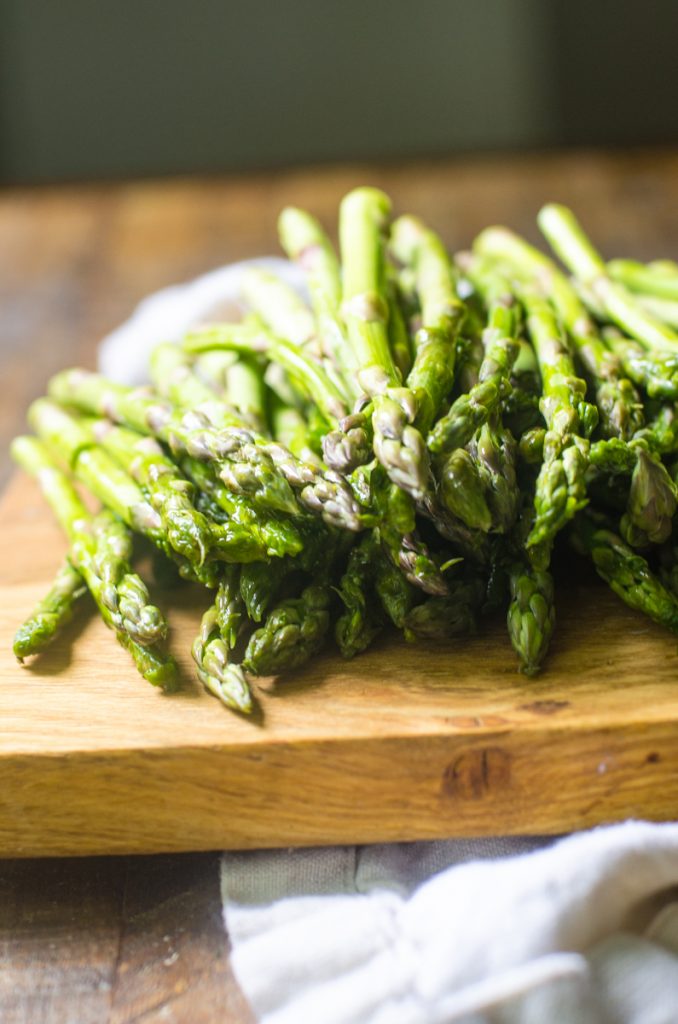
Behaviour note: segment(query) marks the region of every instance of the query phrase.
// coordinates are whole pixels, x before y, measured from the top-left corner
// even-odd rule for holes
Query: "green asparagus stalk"
[[[236,427],[217,429],[202,411],[181,412],[168,401],[159,398],[147,390],[131,388],[110,382],[99,375],[82,370],[70,370],[58,374],[50,381],[49,393],[56,400],[90,414],[108,417],[114,421],[144,434],[151,434],[168,445],[175,454],[185,454],[204,461],[218,464],[219,472],[226,486],[236,494],[247,494],[261,509],[299,515],[299,508],[288,483],[275,469],[263,445],[257,444],[253,432]]]
[[[607,263],[607,272],[612,279],[632,292],[645,296],[654,296],[664,300],[678,301],[678,264],[671,261],[659,261],[648,264],[626,259],[616,259]]]
[[[82,576],[66,559],[58,569],[50,589],[16,631],[13,644],[14,654],[21,663],[28,656],[39,653],[49,645],[65,624],[72,619],[74,604],[88,591]]]
[[[398,286],[397,275],[393,272],[387,276],[386,291],[388,302],[388,325],[389,343],[393,359],[401,379],[406,380],[413,366],[414,353],[412,339],[410,335],[402,303],[402,298]]]
[[[280,241],[289,258],[295,261],[303,270],[317,324],[317,331],[325,357],[335,366],[343,385],[344,393],[349,401],[355,400],[359,395],[356,377],[357,366],[346,338],[346,328],[341,316],[342,289],[341,284],[341,269],[334,249],[327,235],[316,218],[305,211],[291,206],[282,211],[278,221]]]
[[[343,658],[350,658],[366,649],[381,629],[382,623],[375,609],[371,591],[373,580],[377,543],[373,534],[366,534],[351,551],[346,569],[339,584],[338,592],[345,609],[337,621],[335,629],[335,637]]]
[[[442,640],[475,631],[476,625],[476,617],[479,606],[480,591],[475,584],[459,580],[451,586],[449,595],[444,597],[429,597],[422,603],[411,609],[405,617],[404,630],[405,639],[411,642],[420,639]]]
[[[304,540],[298,525],[299,519],[276,518],[266,515],[244,496],[232,493],[226,487],[220,477],[212,472],[209,465],[196,459],[185,456],[181,461],[181,467],[186,476],[190,478],[199,490],[197,503],[209,509],[209,518],[215,523],[228,523],[239,524],[245,527],[254,526],[260,535],[268,553],[272,558],[297,555],[303,546]],[[210,503],[205,505],[205,498]]]
[[[421,500],[430,489],[430,474],[426,450],[421,434],[414,424],[418,412],[416,397],[410,389],[400,385],[399,375],[391,354],[388,335],[388,303],[386,294],[383,238],[390,211],[390,200],[376,189],[360,188],[350,193],[341,201],[339,226],[343,273],[343,297],[342,312],[355,360],[359,367],[358,376],[361,386],[373,401],[372,422],[375,454],[387,471],[391,480],[417,500]]]
[[[131,537],[114,515],[106,512],[95,518],[88,513],[66,475],[53,464],[45,446],[32,437],[19,437],[12,443],[11,454],[17,463],[36,478],[44,496],[69,540],[69,560],[85,581],[106,625],[114,631],[118,640],[130,653],[143,677],[167,691],[175,689],[175,662],[157,647],[167,634],[167,624],[158,609],[148,603],[148,593],[141,579],[130,571]]]
[[[206,518],[197,511],[193,503],[194,488],[181,474],[172,460],[166,457],[161,447],[154,439],[140,435],[127,428],[116,426],[107,420],[95,420],[89,425],[94,439],[125,468],[145,492],[153,508],[157,511],[171,547],[191,564],[203,565],[212,546],[212,528]]]
[[[420,595],[420,591],[407,581],[404,575],[380,549],[375,550],[374,578],[374,587],[382,607],[388,618],[398,629],[402,629],[407,615],[415,603],[416,597]]]
[[[553,261],[513,233],[503,228],[488,228],[480,234],[474,243],[474,250],[482,257],[497,261],[511,268],[513,272],[536,285],[553,305],[574,346],[587,374],[594,383],[602,430],[605,436],[629,439],[643,425],[642,408],[639,397],[630,380],[622,375],[619,360],[612,354],[598,334],[595,326],[569,280],[557,267]]]
[[[323,645],[329,625],[329,612],[330,588],[323,584],[315,584],[306,588],[299,598],[293,598],[282,601],[268,616],[263,627],[255,631],[250,638],[243,661],[243,668],[256,675],[274,675],[300,667],[313,657]]]
[[[509,576],[511,596],[507,617],[509,637],[519,659],[521,671],[531,677],[538,672],[548,650],[555,623],[553,580],[548,570],[536,570],[527,562],[513,562]]]
[[[674,401],[678,398],[678,353],[674,354],[666,352],[650,352],[638,343],[622,336],[615,330],[604,330],[605,343],[618,358],[626,374],[635,384],[644,389],[651,398],[663,398]]]
[[[403,216],[393,223],[390,247],[399,262],[412,267],[416,291],[421,305],[423,327],[415,335],[415,361],[407,378],[407,385],[415,396],[417,407],[415,425],[425,436],[431,428],[444,400],[451,390],[454,381],[457,338],[466,318],[466,307],[458,297],[454,288],[452,267],[444,246],[439,237],[415,217]]]
[[[143,433],[150,433],[169,444],[173,450],[201,460],[218,463],[220,476],[226,487],[235,493],[244,493],[262,507],[290,514],[299,514],[300,510],[294,495],[296,491],[301,504],[330,524],[352,531],[358,531],[369,524],[369,520],[354,498],[346,482],[336,473],[319,471],[315,466],[301,462],[280,445],[260,439],[249,430],[230,428],[216,431],[202,413],[192,412],[177,416],[170,404],[120,385],[112,385],[103,378],[79,369],[58,374],[50,383],[50,393],[59,400],[65,401],[87,412],[104,415]]]
[[[651,351],[675,353],[678,345],[678,335],[659,320],[645,311],[632,294],[614,282],[607,272],[605,263],[588,238],[570,210],[557,204],[548,204],[539,212],[538,221],[541,229],[551,246],[572,273],[590,288],[596,299],[604,309],[609,319]]]
[[[209,563],[191,563],[173,549],[163,528],[163,520],[133,479],[107,451],[97,445],[84,423],[55,403],[47,399],[39,399],[29,408],[29,421],[50,450],[67,461],[69,468],[94,496],[131,528],[147,537],[164,553],[176,561],[182,576],[201,582],[207,586],[217,586],[217,573]]]
[[[269,330],[269,356],[280,362],[291,375],[298,378],[311,398],[319,407],[332,427],[347,413],[347,398],[342,380],[331,361],[324,358],[322,350],[314,354],[311,344],[316,338],[316,324],[311,312],[295,291],[275,276],[261,270],[251,269],[243,276],[243,292],[248,303]]]
[[[276,597],[283,581],[294,567],[286,560],[277,560],[271,564],[259,563],[252,563],[242,567],[240,578],[240,592],[248,618],[253,622],[260,623]]]
[[[547,427],[544,443],[544,462],[536,483],[534,523],[526,543],[535,568],[545,570],[549,564],[551,548],[557,532],[586,504],[585,477],[590,434],[597,424],[597,409],[585,401],[586,384],[576,375],[572,360],[566,348],[558,325],[548,304],[537,293],[525,286],[519,293],[528,313],[528,328],[542,375],[543,396],[539,404]]]
[[[652,543],[660,544],[669,539],[672,532],[673,520],[676,511],[678,491],[665,466],[642,445],[635,446],[636,462],[632,474],[626,515],[622,519],[620,527],[624,539],[634,547],[645,547]]]
[[[646,560],[626,544],[614,532],[585,515],[577,518],[574,525],[573,542],[578,550],[589,555],[598,573],[627,605],[646,614],[654,621],[668,628],[674,632],[678,632],[678,600],[660,581],[651,570]]]
[[[488,420],[511,391],[511,372],[520,349],[514,339],[516,320],[513,298],[504,292],[491,299],[488,316],[488,327],[483,331],[482,341],[485,354],[479,368],[477,384],[456,399],[446,414],[438,420],[428,435],[427,442],[430,451],[437,455],[446,454],[463,447],[470,441],[476,431]]]
[[[220,629],[219,610],[216,603],[209,607],[202,617],[199,633],[192,646],[192,655],[197,668],[197,674],[206,689],[218,698],[229,708],[247,715],[251,714],[254,706],[251,690],[241,667],[229,661],[229,646],[224,640]]]
[[[356,532],[371,524],[367,512],[359,506],[342,476],[334,471],[324,471],[314,463],[302,461],[282,445],[251,435],[251,441],[248,448],[255,448],[261,455],[266,457],[279,472],[282,482],[288,484],[306,509],[322,517],[329,525]],[[226,477],[226,468],[222,467],[221,477],[229,488],[234,489],[232,482]],[[206,348],[213,341],[205,341]],[[279,341],[279,345],[287,344]]]

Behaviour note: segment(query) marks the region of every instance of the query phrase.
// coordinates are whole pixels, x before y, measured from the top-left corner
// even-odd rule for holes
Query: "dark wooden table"
[[[22,427],[25,407],[42,392],[51,373],[69,364],[95,365],[97,339],[127,316],[137,302],[149,292],[236,259],[277,252],[275,217],[286,202],[308,206],[331,228],[340,195],[359,182],[380,185],[393,196],[397,211],[410,210],[431,221],[452,248],[466,247],[481,227],[503,221],[538,242],[535,215],[541,203],[553,198],[572,205],[606,254],[678,258],[678,152],[638,152],[631,154],[579,154],[466,159],[391,166],[341,166],[214,179],[10,190],[0,194],[0,487],[11,473],[6,444]],[[252,1020],[230,972],[218,891],[218,854],[0,862],[0,1021],[7,1024],[197,1024],[216,1021],[244,1024]]]

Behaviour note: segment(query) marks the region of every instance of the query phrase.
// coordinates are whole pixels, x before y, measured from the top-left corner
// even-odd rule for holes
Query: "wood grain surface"
[[[398,211],[411,210],[431,220],[453,248],[468,245],[476,231],[492,222],[504,222],[538,242],[534,216],[541,202],[553,199],[572,204],[607,255],[678,256],[678,151],[677,152],[581,153],[476,158],[385,166],[365,165],[314,168],[225,178],[15,190],[0,192],[0,484],[9,477],[8,440],[22,428],[24,410],[57,368],[76,363],[93,366],[99,337],[126,317],[144,294],[234,259],[277,251],[275,216],[285,202],[307,205],[332,229],[338,198],[351,186],[368,181],[391,192]],[[216,855],[194,855],[6,861],[0,864],[0,1019],[11,1024],[99,1024],[103,1021],[190,1024],[217,1020],[242,1024],[250,1020],[227,967],[225,942],[220,921]],[[580,709],[587,714],[598,749],[585,748],[568,771],[594,790],[582,810],[598,799],[631,804],[650,788],[669,814],[672,804],[670,678],[675,655],[672,641],[651,631],[662,696],[655,707],[654,664],[644,660],[644,624],[622,611],[625,626],[611,666],[602,652],[604,620],[596,601],[568,625],[561,607],[557,649],[594,629],[599,660],[589,668],[608,672],[612,692],[621,710],[644,695],[645,728],[665,736],[664,747],[640,742],[641,728],[617,730],[615,742],[599,715],[595,726],[591,698],[575,664],[572,685]],[[545,721],[561,743],[572,730],[572,705],[545,678],[521,705],[498,690],[481,723],[460,712],[472,750],[489,751],[482,728],[500,728],[487,717],[508,706],[513,719],[542,731]],[[53,546],[36,572],[15,553],[9,565],[0,557],[0,586],[11,591],[13,608],[4,608],[3,643],[20,612],[38,592],[41,574],[56,563],[59,537],[52,532]],[[466,757],[446,774],[447,790],[482,793],[487,781],[506,776],[492,754]],[[553,750],[541,750],[526,785],[536,789],[555,772]],[[14,693],[51,687],[58,675],[42,681],[26,670],[13,683]],[[165,703],[136,680],[128,723],[133,730],[137,700],[148,700],[156,711]],[[516,683],[505,646],[500,687]],[[322,703],[328,684],[307,688],[306,701]],[[22,544],[36,551],[30,520],[23,522]],[[450,762],[437,753],[434,760],[439,787]],[[222,729],[226,717],[211,705],[211,729]],[[387,770],[401,773],[397,743]],[[487,644],[476,642],[482,665],[488,656]],[[270,701],[288,708],[296,694]],[[435,691],[449,701],[448,679]],[[168,953],[166,936],[183,940]],[[484,801],[465,798],[466,812]],[[107,637],[111,658],[122,657]]]

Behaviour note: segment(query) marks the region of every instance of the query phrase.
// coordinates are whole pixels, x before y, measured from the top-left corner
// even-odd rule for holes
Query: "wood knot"
[[[465,751],[447,766],[443,774],[441,787],[443,795],[468,800],[479,800],[493,792],[503,788],[509,783],[511,768],[511,757],[503,748],[489,747],[482,749]]]
[[[570,702],[565,700],[535,700],[533,702],[519,706],[519,710],[523,710],[529,712],[540,715],[549,715],[554,714],[570,706]]]

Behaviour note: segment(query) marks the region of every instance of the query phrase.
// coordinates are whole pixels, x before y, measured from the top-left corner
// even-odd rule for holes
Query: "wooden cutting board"
[[[351,843],[514,833],[556,833],[633,816],[658,820],[678,817],[678,660],[674,638],[625,607],[602,585],[588,578],[573,582],[559,597],[557,631],[546,673],[532,682],[519,674],[501,621],[479,636],[427,650],[390,637],[350,663],[329,652],[293,680],[258,686],[263,714],[255,723],[239,719],[202,691],[192,674],[189,651],[206,596],[194,588],[154,596],[167,610],[173,627],[172,646],[185,674],[182,693],[166,697],[138,678],[127,655],[93,613],[77,619],[51,649],[27,667],[17,665],[10,650],[13,630],[43,594],[64,552],[64,541],[31,481],[15,479],[0,504],[0,854],[4,856],[70,855]]]

